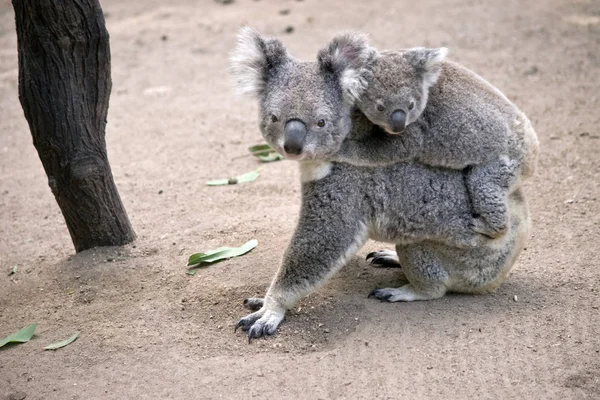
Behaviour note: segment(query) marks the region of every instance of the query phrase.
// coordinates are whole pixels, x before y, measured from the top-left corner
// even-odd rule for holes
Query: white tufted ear
[[[287,53],[285,48],[279,40],[275,39],[266,39],[262,37],[254,30],[248,27],[244,27],[239,32],[236,46],[230,57],[231,65],[230,72],[233,77],[235,85],[241,93],[253,96],[260,96],[264,91],[266,84],[269,70],[276,67],[287,58]]]
[[[409,61],[415,68],[423,73],[423,79],[426,87],[430,87],[436,83],[442,68],[442,63],[446,58],[448,52],[447,48],[443,47],[441,48],[414,48],[406,51],[406,55],[409,59]]]
[[[366,35],[353,33],[346,33],[334,37],[330,43],[318,53],[318,61],[322,69],[333,73],[337,76],[340,85],[344,94],[344,98],[349,104],[353,104],[361,95],[367,86],[372,73],[371,68],[376,55],[376,50],[369,46]]]

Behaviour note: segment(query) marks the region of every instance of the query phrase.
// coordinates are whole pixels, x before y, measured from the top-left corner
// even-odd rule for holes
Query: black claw
[[[244,324],[243,320],[239,320],[234,327],[234,333],[238,331],[236,330],[243,325],[244,325]]]
[[[380,297],[377,297],[382,301],[380,302],[388,301],[392,296],[391,294],[387,294],[385,295],[384,295]]]
[[[256,329],[256,325],[253,325],[248,331],[248,343],[250,344],[253,338],[260,338],[262,334],[262,327],[258,329]]]
[[[374,258],[370,261],[370,264],[377,267],[394,268],[401,268],[401,265],[397,262],[394,260],[390,260],[386,258],[388,257],[383,256],[379,256]]]
[[[375,289],[369,293],[368,298],[373,297],[377,298],[378,299],[382,302],[384,301],[388,301],[392,296],[392,294],[388,293],[382,294],[380,289]]]
[[[367,255],[365,260],[368,261],[369,259],[374,257],[379,253],[383,252],[385,250],[381,250],[377,251],[371,252]]]

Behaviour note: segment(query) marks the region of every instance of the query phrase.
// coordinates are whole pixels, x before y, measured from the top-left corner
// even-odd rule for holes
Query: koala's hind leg
[[[239,320],[235,327],[247,331],[249,340],[274,334],[284,317],[286,310],[293,306],[296,301],[322,284],[334,273],[348,261],[367,240],[367,225],[361,221],[360,215],[354,215],[343,207],[339,207],[326,198],[324,202],[317,198],[314,204],[303,204],[303,209],[298,226],[284,257],[283,262],[272,282],[264,299],[251,298],[244,302],[247,307],[252,309],[261,308]]]
[[[508,194],[510,186],[516,181],[515,175],[516,171],[515,164],[506,157],[502,156],[497,159],[487,163],[471,167],[465,175],[465,183],[470,196],[474,216],[471,225],[474,231],[492,238],[496,238],[501,236],[507,231],[508,225]]]
[[[433,251],[426,244],[414,244],[416,245],[397,246],[397,253],[405,275],[409,282],[409,284],[396,288],[379,288],[372,291],[369,295],[383,301],[391,302],[429,300],[440,298],[444,296],[448,289],[449,283],[449,277],[447,271],[443,266],[441,261]]]

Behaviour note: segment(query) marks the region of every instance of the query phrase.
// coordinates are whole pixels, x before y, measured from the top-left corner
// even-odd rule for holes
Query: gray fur
[[[494,290],[504,279],[522,248],[528,234],[529,222],[527,207],[519,187],[514,190],[507,201],[509,218],[507,233],[494,241],[471,231],[471,204],[462,171],[433,167],[413,161],[384,166],[368,167],[328,161],[340,148],[344,140],[364,141],[374,136],[379,128],[371,123],[362,113],[354,111],[343,99],[344,95],[340,83],[340,71],[323,63],[322,52],[318,62],[301,62],[289,57],[267,74],[256,74],[265,81],[250,83],[266,89],[257,95],[260,106],[261,130],[266,141],[276,148],[286,134],[284,124],[288,119],[300,120],[308,125],[327,114],[327,129],[309,128],[304,151],[298,156],[302,179],[302,205],[298,224],[279,269],[270,286],[264,300],[253,299],[248,303],[261,309],[241,319],[235,326],[247,331],[249,339],[275,334],[287,310],[299,299],[322,284],[354,255],[369,238],[396,244],[398,259],[410,283],[408,287],[384,290],[390,301],[426,300],[443,296],[448,291],[479,293]],[[272,113],[277,113],[280,123],[265,123]]]
[[[520,175],[532,173],[535,160],[524,157],[537,149],[536,135],[525,115],[498,90],[474,73],[455,63],[445,60],[446,49],[415,48],[401,51],[378,52],[373,61],[365,62],[364,67],[371,70],[368,83],[355,105],[373,122],[392,135],[381,132],[376,136],[359,141],[346,141],[334,160],[365,166],[384,165],[401,161],[416,160],[428,165],[455,169],[472,168],[465,181],[469,191],[474,213],[473,228],[478,232],[494,237],[503,233],[507,225],[506,203],[509,189],[518,187]],[[407,116],[407,129],[397,136],[390,129],[390,114],[396,110],[403,110]],[[346,35],[333,39],[330,45],[347,40]],[[355,60],[350,60],[353,68],[360,68]],[[366,42],[365,51],[374,51]]]

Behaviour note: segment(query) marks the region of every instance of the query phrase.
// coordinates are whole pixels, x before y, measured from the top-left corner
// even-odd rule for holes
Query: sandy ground
[[[0,399],[202,399],[207,398],[374,399],[465,399],[470,398],[599,399],[600,393],[600,4],[594,0],[497,1],[465,0],[379,1],[238,1],[225,5],[212,1],[102,1],[111,38],[113,88],[107,126],[108,151],[116,182],[139,239],[131,246],[91,250],[76,255],[36,153],[17,96],[17,51],[12,8],[8,0],[0,0],[0,338],[36,321],[40,326],[31,342],[0,350]],[[431,302],[385,304],[365,297],[373,287],[398,284],[403,278],[398,270],[373,269],[363,257],[383,245],[370,242],[337,276],[291,311],[277,336],[248,345],[245,335],[233,332],[233,324],[247,312],[240,306],[244,297],[263,295],[294,229],[299,207],[299,174],[295,162],[285,161],[265,165],[261,178],[251,184],[213,188],[205,186],[205,180],[247,172],[258,167],[245,148],[260,141],[254,101],[234,97],[226,72],[236,30],[247,23],[268,34],[281,36],[293,55],[310,60],[327,40],[344,28],[368,32],[377,48],[448,45],[452,58],[475,70],[501,89],[529,115],[539,135],[542,149],[538,175],[526,185],[534,222],[533,235],[509,278],[496,294],[481,296],[451,295]],[[255,237],[261,244],[249,255],[208,267],[192,277],[185,274],[188,254],[225,245],[238,245]],[[56,352],[42,351],[43,346],[67,337],[76,330],[83,332],[76,342]],[[7,276],[13,266],[18,266],[18,274]]]

